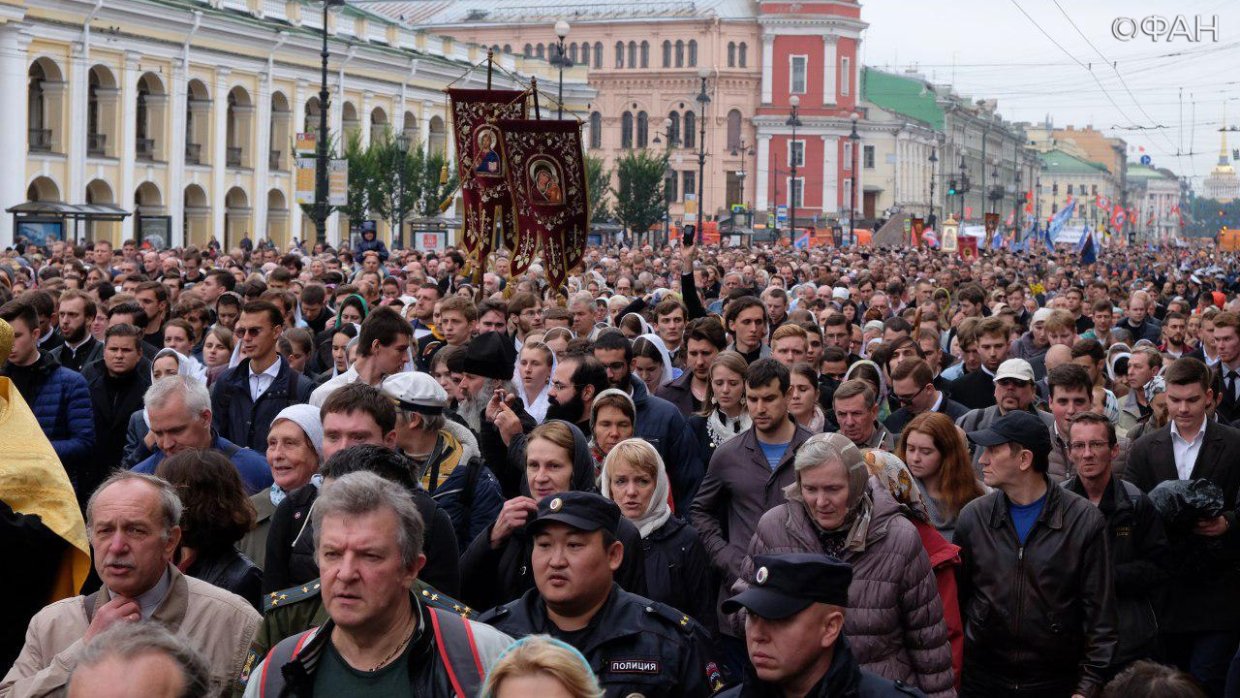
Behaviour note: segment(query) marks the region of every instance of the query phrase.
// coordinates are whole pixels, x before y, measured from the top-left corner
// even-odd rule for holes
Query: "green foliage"
[[[587,188],[591,210],[591,223],[602,223],[608,221],[611,217],[611,209],[608,200],[612,170],[606,167],[604,158],[586,154],[585,161]]]
[[[647,232],[651,226],[662,220],[665,209],[664,192],[664,175],[668,161],[667,153],[655,155],[646,150],[635,150],[626,153],[617,159],[616,168],[618,187],[611,190],[615,203],[615,218],[635,236],[639,236]]]

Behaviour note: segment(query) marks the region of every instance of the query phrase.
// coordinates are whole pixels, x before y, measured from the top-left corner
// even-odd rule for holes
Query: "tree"
[[[636,238],[649,231],[650,227],[661,220],[665,211],[664,188],[664,175],[668,161],[667,154],[653,155],[647,150],[637,150],[627,153],[616,160],[616,168],[618,187],[610,190],[615,202],[615,217]]]
[[[611,211],[607,198],[610,192],[610,185],[612,170],[606,167],[604,158],[586,154],[585,161],[587,188],[591,209],[591,223],[603,223],[611,218]]]

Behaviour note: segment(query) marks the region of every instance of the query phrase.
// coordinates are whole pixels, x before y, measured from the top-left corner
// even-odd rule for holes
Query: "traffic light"
[[[947,192],[949,196],[953,196],[957,195],[957,181],[954,179],[950,179],[948,185],[948,190]]]

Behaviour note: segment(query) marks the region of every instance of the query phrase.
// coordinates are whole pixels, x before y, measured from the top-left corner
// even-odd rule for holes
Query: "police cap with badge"
[[[735,613],[743,608],[762,618],[776,620],[790,617],[817,603],[846,607],[848,603],[848,589],[853,577],[852,566],[825,554],[801,553],[790,553],[777,555],[757,555],[753,558],[755,569],[753,582],[748,589],[723,602],[722,609],[725,613]]]
[[[536,533],[544,526],[551,523],[561,523],[584,532],[603,530],[615,536],[620,523],[621,511],[614,502],[600,495],[588,492],[570,491],[547,496],[539,503],[536,517],[530,524],[531,533]]]

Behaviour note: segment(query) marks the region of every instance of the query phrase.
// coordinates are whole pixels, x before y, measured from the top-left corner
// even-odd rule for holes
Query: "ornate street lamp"
[[[787,195],[789,200],[790,216],[790,246],[795,246],[796,234],[796,211],[797,205],[796,196],[799,190],[797,183],[797,149],[796,130],[802,123],[799,118],[799,96],[793,95],[788,99],[792,110],[785,124],[792,128],[791,143],[789,148],[790,170],[790,182]]]
[[[559,71],[558,103],[557,118],[562,120],[563,114],[563,76],[564,68],[571,66],[571,61],[569,60],[565,51],[565,39],[569,33],[570,29],[570,24],[566,21],[561,19],[555,23],[554,30],[558,38],[556,59],[555,63],[558,65]]]
[[[854,112],[850,115],[851,125],[851,132],[848,137],[852,145],[852,155],[851,159],[852,173],[849,225],[849,239],[852,244],[856,245],[855,230],[855,218],[858,174],[857,163],[857,154],[860,137],[857,130],[857,125],[859,118],[859,113]]]
[[[699,167],[697,187],[697,196],[698,212],[697,217],[699,231],[705,222],[704,189],[704,168],[706,157],[706,131],[707,111],[710,100],[707,90],[707,81],[710,75],[710,68],[704,66],[699,68],[698,73],[700,80],[700,91],[695,100],[699,103],[699,152],[698,157]]]

